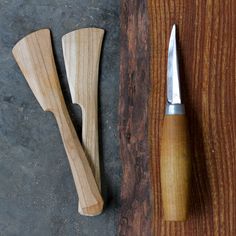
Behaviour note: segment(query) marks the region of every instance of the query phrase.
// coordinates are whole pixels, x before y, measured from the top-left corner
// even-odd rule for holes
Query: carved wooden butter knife
[[[48,29],[42,29],[26,36],[17,43],[13,49],[13,54],[31,89],[44,111],[49,111],[53,113],[57,121],[72,172],[82,211],[80,213],[87,215],[96,215],[101,213],[103,208],[103,201],[88,161],[82,148],[71,120],[66,107],[59,82],[53,55],[51,43],[50,32]]]

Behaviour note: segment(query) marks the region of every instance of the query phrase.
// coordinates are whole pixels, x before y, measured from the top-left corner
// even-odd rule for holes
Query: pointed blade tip
[[[170,37],[168,52],[168,57],[167,78],[167,99],[169,103],[174,104],[181,104],[181,99],[180,90],[179,79],[178,64],[176,36],[176,24],[173,24]]]
[[[176,24],[173,24],[171,32],[171,37],[176,37]]]

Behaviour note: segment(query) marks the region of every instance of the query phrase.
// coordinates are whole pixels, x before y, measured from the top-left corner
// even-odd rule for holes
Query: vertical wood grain
[[[235,158],[236,148],[236,122],[235,118],[236,96],[236,77],[235,73],[236,59],[235,41],[236,37],[236,2],[232,0],[205,0],[188,1],[178,0],[174,1],[148,0],[151,41],[150,47],[151,51],[151,88],[149,108],[149,135],[151,143],[152,169],[154,185],[154,215],[152,222],[154,229],[154,235],[236,235],[236,188],[234,182],[236,178]],[[172,23],[177,23],[179,39],[180,71],[183,93],[188,117],[192,147],[192,161],[193,175],[189,219],[186,223],[162,222],[162,204],[160,196],[159,147],[159,142],[162,128],[165,103],[165,91],[168,41]]]
[[[120,123],[121,155],[124,171],[122,191],[122,206],[120,226],[120,235],[138,235],[142,235],[141,229],[143,229],[143,235],[225,235],[236,235],[236,188],[234,182],[236,178],[235,158],[236,148],[236,124],[234,110],[236,103],[236,77],[235,73],[236,57],[235,41],[236,37],[236,2],[232,0],[222,1],[218,0],[174,1],[148,0],[148,16],[149,20],[147,24],[147,14],[145,1],[122,1],[121,10],[121,61],[120,102]],[[164,222],[162,216],[162,209],[160,181],[160,154],[159,143],[161,135],[165,107],[167,52],[170,31],[173,23],[177,23],[179,40],[180,70],[184,101],[186,105],[189,123],[192,152],[192,169],[193,169],[190,212],[190,216],[188,222]],[[129,188],[135,186],[140,175],[136,175],[135,168],[137,151],[133,148],[135,138],[134,134],[129,132],[131,127],[141,127],[143,123],[147,125],[147,118],[150,143],[150,151],[152,162],[153,197],[151,202],[146,201],[146,208],[153,211],[146,216],[145,224],[140,223],[139,217],[133,220],[136,216],[131,206],[134,205],[137,188]],[[142,105],[139,111],[133,104],[138,98],[133,95],[130,76],[132,70],[139,74],[141,66],[136,66],[138,59],[142,59],[142,63],[146,66],[145,75],[147,80],[150,65],[150,84],[135,80],[135,95],[137,95],[137,88],[142,88],[140,99],[145,103],[149,95],[149,103],[148,114],[141,118],[134,119],[134,114],[143,114],[142,111],[146,109]],[[140,46],[140,50],[134,50],[137,48],[136,41],[142,35],[148,36],[148,29],[150,32],[151,42]],[[142,129],[136,129],[146,146],[147,133]],[[147,187],[144,196],[151,195],[151,187]],[[145,52],[152,52],[150,61]],[[148,156],[147,146],[142,153]],[[138,21],[145,19],[145,27]],[[150,230],[152,224],[153,232],[146,230],[146,224]],[[150,95],[147,89],[151,88]],[[140,168],[146,165],[141,164]],[[142,12],[141,16],[138,12]]]
[[[189,139],[188,123],[185,115],[165,115],[163,123],[161,140],[160,141],[160,167],[161,189],[162,203],[163,215],[163,219],[167,221],[186,221],[188,218],[189,199],[191,171],[191,152],[189,143],[190,137]]]
[[[104,30],[96,28],[85,28],[70,32],[62,37],[62,43],[65,66],[72,99],[73,103],[80,105],[82,110],[82,145],[89,162],[99,189],[101,192],[100,168],[98,134],[98,116],[97,112],[98,108],[98,80],[99,62]],[[80,203],[78,206],[79,212],[82,212]]]
[[[121,156],[123,171],[123,177],[121,191],[121,210],[119,224],[119,235],[128,236],[140,236],[138,235],[149,236],[151,233],[151,220],[152,210],[150,206],[150,175],[147,130],[147,110],[149,87],[149,46],[147,28],[148,28],[147,15],[147,10],[146,1],[143,0],[139,1],[132,0],[127,2],[123,0],[121,6],[121,54],[120,77],[120,91],[119,114],[120,155]]]
[[[100,171],[99,154],[98,131],[98,79],[99,65],[101,49],[104,33],[104,29],[92,28],[85,28],[70,32],[63,36],[62,40],[63,52],[67,76],[73,103],[80,105],[82,109],[82,143],[95,177],[99,189],[101,189]]]

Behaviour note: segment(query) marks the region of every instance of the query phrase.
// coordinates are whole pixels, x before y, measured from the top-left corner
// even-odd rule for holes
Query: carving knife
[[[190,150],[188,130],[184,104],[182,104],[180,86],[180,80],[178,64],[177,46],[176,37],[176,26],[174,25],[172,29],[169,43],[168,54],[167,77],[167,101],[162,133],[160,158],[161,178],[161,185],[164,220],[169,221],[185,221],[187,217],[189,197],[190,173]]]

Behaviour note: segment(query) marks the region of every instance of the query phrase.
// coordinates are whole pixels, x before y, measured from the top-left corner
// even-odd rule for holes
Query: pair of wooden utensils
[[[82,111],[82,146],[78,138],[67,109],[61,89],[55,64],[54,59],[49,29],[42,29],[28,35],[19,41],[13,49],[13,55],[34,94],[44,111],[49,111],[53,113],[57,121],[72,172],[79,199],[79,213],[83,215],[92,216],[100,214],[103,208],[103,200],[101,196],[101,189],[99,159],[98,132],[97,108],[98,86],[98,76],[99,62],[104,30],[95,28],[86,28],[71,32],[63,36],[62,41],[64,59],[69,86],[73,103],[80,104]]]

